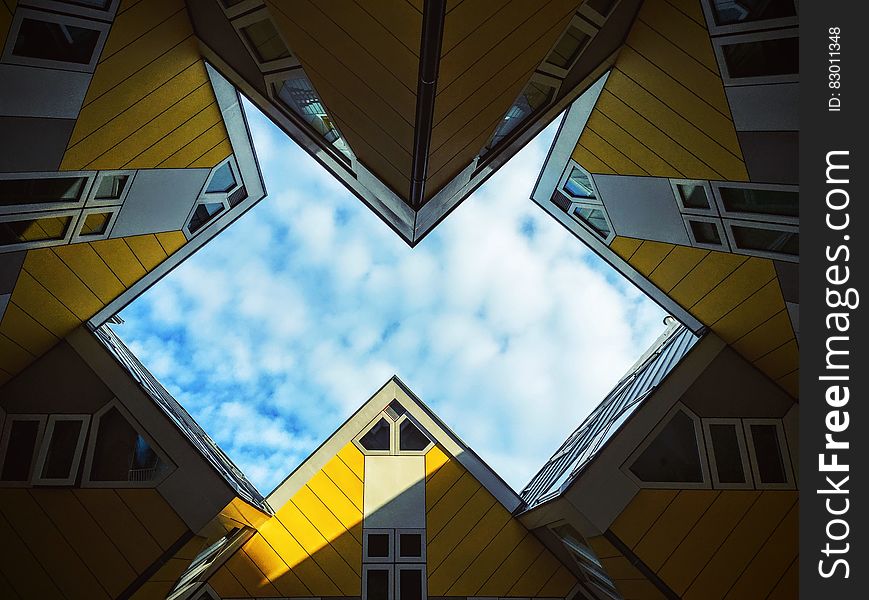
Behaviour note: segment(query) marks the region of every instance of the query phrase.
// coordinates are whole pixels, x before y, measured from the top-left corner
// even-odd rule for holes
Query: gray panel
[[[14,287],[27,253],[26,251],[13,252],[0,254],[0,294],[11,293]]]
[[[210,170],[206,169],[155,169],[138,171],[111,233],[112,238],[151,233],[179,230],[183,227]]]
[[[11,298],[11,293],[6,293],[4,294],[0,294],[0,320],[2,320],[9,302]]]
[[[425,456],[365,456],[365,477],[363,494],[364,506],[364,515],[363,520],[365,528],[425,528]]]
[[[795,131],[799,129],[799,83],[773,84],[729,87],[725,88],[735,126],[738,131]]]
[[[685,245],[691,245],[683,222],[668,179],[660,178],[611,175],[594,175],[593,179],[614,229],[617,235]]]
[[[799,264],[790,262],[779,261],[775,260],[774,264],[784,300],[787,302],[799,303]]]
[[[4,144],[0,145],[0,172],[33,171],[58,171],[76,120],[67,119],[32,117],[0,117],[0,129],[3,133]]]
[[[799,180],[799,134],[795,132],[752,132],[744,131],[737,133],[750,179],[755,182],[791,184],[796,184]]]
[[[4,64],[0,66],[0,81],[3,81],[3,88],[0,94],[0,116],[10,116],[44,117],[77,119],[92,75],[87,73],[48,69]]]

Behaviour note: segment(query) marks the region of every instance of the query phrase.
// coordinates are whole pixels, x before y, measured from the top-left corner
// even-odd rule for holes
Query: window
[[[571,24],[550,53],[547,58],[547,62],[563,70],[569,70],[573,65],[592,37],[574,24]]]
[[[395,598],[397,600],[426,600],[425,559],[425,529],[365,529],[363,533],[363,599],[367,600]]]
[[[604,212],[600,206],[588,206],[576,204],[571,210],[570,214],[578,220],[582,222],[600,237],[605,240],[609,238],[612,231]]]
[[[0,247],[6,246],[11,247],[26,244],[36,247],[49,244],[27,244],[35,242],[46,242],[63,241],[71,234],[72,214],[58,214],[49,216],[35,216],[28,218],[13,218],[0,222]]]
[[[64,204],[78,203],[81,199],[82,193],[87,183],[87,177],[46,177],[42,178],[26,178],[0,179],[0,206],[12,206],[36,204],[40,205],[57,203]]]
[[[100,37],[100,31],[61,23],[44,21],[31,18],[24,18],[21,23],[13,49],[12,54],[16,56],[46,60],[82,64],[90,63]]]
[[[596,197],[593,186],[591,182],[590,175],[582,169],[577,167],[572,167],[568,176],[564,183],[563,188],[566,193],[571,197],[577,199],[596,199]]]
[[[748,444],[748,449],[752,464],[752,470],[755,480],[755,486],[759,489],[793,489],[793,476],[787,446],[781,421],[777,419],[744,419],[745,434]]]
[[[787,18],[796,16],[796,10],[794,0],[709,0],[714,20],[717,25],[728,25],[766,20]]]
[[[706,467],[700,445],[703,439],[698,418],[688,413],[686,409],[678,405],[663,422],[656,427],[644,444],[639,447],[632,458],[629,470],[640,482],[654,484],[659,487],[707,487]]]
[[[394,562],[393,530],[366,530],[364,533],[364,557],[366,562]]]
[[[86,466],[87,479],[89,483],[125,483],[134,486],[157,482],[172,466],[155,450],[153,446],[131,423],[114,402],[95,416],[94,430],[88,451]]]
[[[390,451],[391,425],[385,418],[381,418],[360,440],[360,444],[366,449],[372,451]]]
[[[609,15],[617,1],[618,0],[587,0],[585,5],[591,8],[600,15],[605,17]]]
[[[237,183],[231,164],[229,162],[225,162],[216,169],[212,175],[210,180],[206,188],[205,193],[227,193],[235,187]]]
[[[535,113],[550,103],[555,94],[555,87],[543,81],[533,79],[525,87],[520,95],[507,112],[497,127],[491,139],[480,154],[484,154],[494,148],[513,132],[517,127]]]
[[[614,583],[606,572],[597,556],[587,543],[584,537],[569,524],[563,524],[552,528],[553,533],[559,538],[570,555],[580,567],[586,579],[600,585],[611,594],[616,591]]]
[[[703,425],[710,462],[710,469],[713,483],[715,488],[752,488],[752,481],[749,472],[749,461],[741,421],[737,419],[703,419]]]
[[[786,217],[799,217],[799,192],[780,189],[755,189],[743,187],[733,187],[717,184],[716,189],[721,199],[723,210],[729,213],[747,213],[751,215],[766,215]]]
[[[717,217],[711,217],[690,214],[682,216],[692,246],[696,247],[722,251],[729,251],[721,219]]]
[[[399,450],[404,451],[421,451],[426,449],[431,443],[428,437],[409,419],[403,419],[399,426]]]
[[[384,565],[380,566],[368,565],[363,565],[363,600],[393,600],[393,584],[392,586],[393,565]]]
[[[682,207],[688,209],[697,209],[706,210],[710,208],[710,203],[706,188],[702,183],[678,183],[674,185]]]
[[[290,57],[291,53],[286,46],[272,23],[270,19],[265,19],[240,28],[242,34],[248,42],[258,61],[262,63]]]
[[[113,213],[99,212],[88,214],[84,217],[82,226],[79,235],[84,236],[99,236],[105,233],[112,214]]]
[[[399,551],[398,555],[400,559],[408,558],[419,559],[423,557],[422,550],[422,533],[407,533],[399,532],[398,536],[399,540]]]
[[[799,70],[798,37],[771,37],[767,34],[749,34],[730,38],[717,38],[716,42],[720,49],[721,62],[726,72],[726,80],[736,80],[748,78],[773,78],[769,81],[796,80]]]
[[[234,545],[237,546],[250,537],[244,528],[234,528],[201,551],[182,574],[167,597],[175,599],[183,596],[185,591],[195,584],[198,577],[207,571],[214,562],[221,555],[222,551]],[[196,600],[211,600],[213,596],[206,594]]]
[[[188,229],[191,235],[198,231],[220,213],[224,210],[225,206],[221,203],[201,203],[196,206],[192,217],[188,225]]]
[[[118,175],[105,175],[101,177],[96,187],[96,191],[94,198],[98,200],[119,200],[122,196],[130,176],[126,174]]]
[[[45,438],[41,446],[34,478],[34,483],[58,485],[74,485],[77,475],[79,462],[82,454],[88,424],[90,420],[90,415],[49,415],[46,429]]]
[[[285,79],[274,85],[274,92],[277,99],[283,106],[302,119],[328,144],[339,152],[339,157],[346,161],[354,156],[352,152],[336,126],[327,112],[311,82],[299,71],[291,78]]]
[[[17,415],[8,417],[3,433],[2,456],[2,469],[0,469],[0,482],[18,482],[25,483],[31,480],[36,450],[41,442],[46,420],[44,416],[24,416]]]
[[[431,437],[425,430],[408,412],[400,402],[394,400],[358,435],[354,442],[365,454],[424,454],[434,443]]]
[[[396,568],[397,579],[396,586],[397,593],[396,600],[426,600],[425,565],[397,565]]]
[[[745,221],[727,221],[728,228],[732,236],[732,242],[735,249],[746,251],[753,251],[761,256],[767,256],[775,258],[790,258],[794,259],[799,257],[799,233],[796,227],[779,226],[771,224],[763,225]]]

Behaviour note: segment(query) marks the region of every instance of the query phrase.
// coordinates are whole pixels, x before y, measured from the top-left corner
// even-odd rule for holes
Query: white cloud
[[[460,206],[413,250],[325,171],[254,110],[249,118],[270,196],[124,311],[127,324],[115,329],[264,493],[269,491],[395,372],[516,489],[520,489],[662,329],[663,312],[628,284],[605,274],[608,267],[528,199],[555,128],[550,127]]]

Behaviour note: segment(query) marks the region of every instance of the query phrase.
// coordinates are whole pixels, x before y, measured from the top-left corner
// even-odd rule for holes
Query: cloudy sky
[[[518,491],[661,331],[664,313],[528,199],[557,127],[555,122],[459,207],[413,250],[269,121],[248,105],[249,120],[270,196],[122,312],[125,324],[113,328],[265,495],[395,373]]]

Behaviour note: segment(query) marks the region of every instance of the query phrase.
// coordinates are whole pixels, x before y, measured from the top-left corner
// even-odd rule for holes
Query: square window
[[[364,586],[365,600],[392,600],[392,585],[391,568],[381,567],[367,567],[364,572]]]
[[[372,558],[386,558],[390,556],[390,535],[386,533],[368,533],[367,538],[368,543],[367,550],[367,557]]]
[[[43,483],[57,485],[69,485],[74,483],[76,479],[90,417],[89,415],[50,415],[45,436],[42,442],[37,463],[37,476],[33,478],[35,483]]]
[[[2,470],[0,470],[0,481],[7,482],[29,482],[32,474],[36,450],[40,441],[45,424],[45,417],[28,417],[10,416],[5,429],[3,444],[5,448],[2,458]]]
[[[86,236],[97,236],[105,234],[112,215],[112,213],[101,212],[99,213],[91,213],[86,215],[79,235]]]
[[[398,580],[397,584],[398,592],[398,600],[425,600],[425,593],[424,586],[425,584],[422,567],[398,567]]]
[[[675,184],[683,207],[697,209],[709,209],[710,205],[705,186],[701,184]]]
[[[793,75],[799,74],[799,37],[785,37],[769,39],[722,44],[721,49],[729,78],[734,79],[756,77],[767,77]]]
[[[689,222],[692,234],[695,241],[701,244],[714,245],[718,246],[722,245],[721,237],[716,224],[711,222],[690,220]]]
[[[94,199],[101,200],[116,200],[120,199],[123,193],[129,179],[129,175],[108,175],[102,176],[98,184]]]
[[[91,62],[100,37],[101,31],[59,22],[47,21],[24,17],[22,21],[12,51],[13,56],[86,65]]]
[[[418,558],[422,557],[422,535],[418,533],[399,533],[399,558]]]

